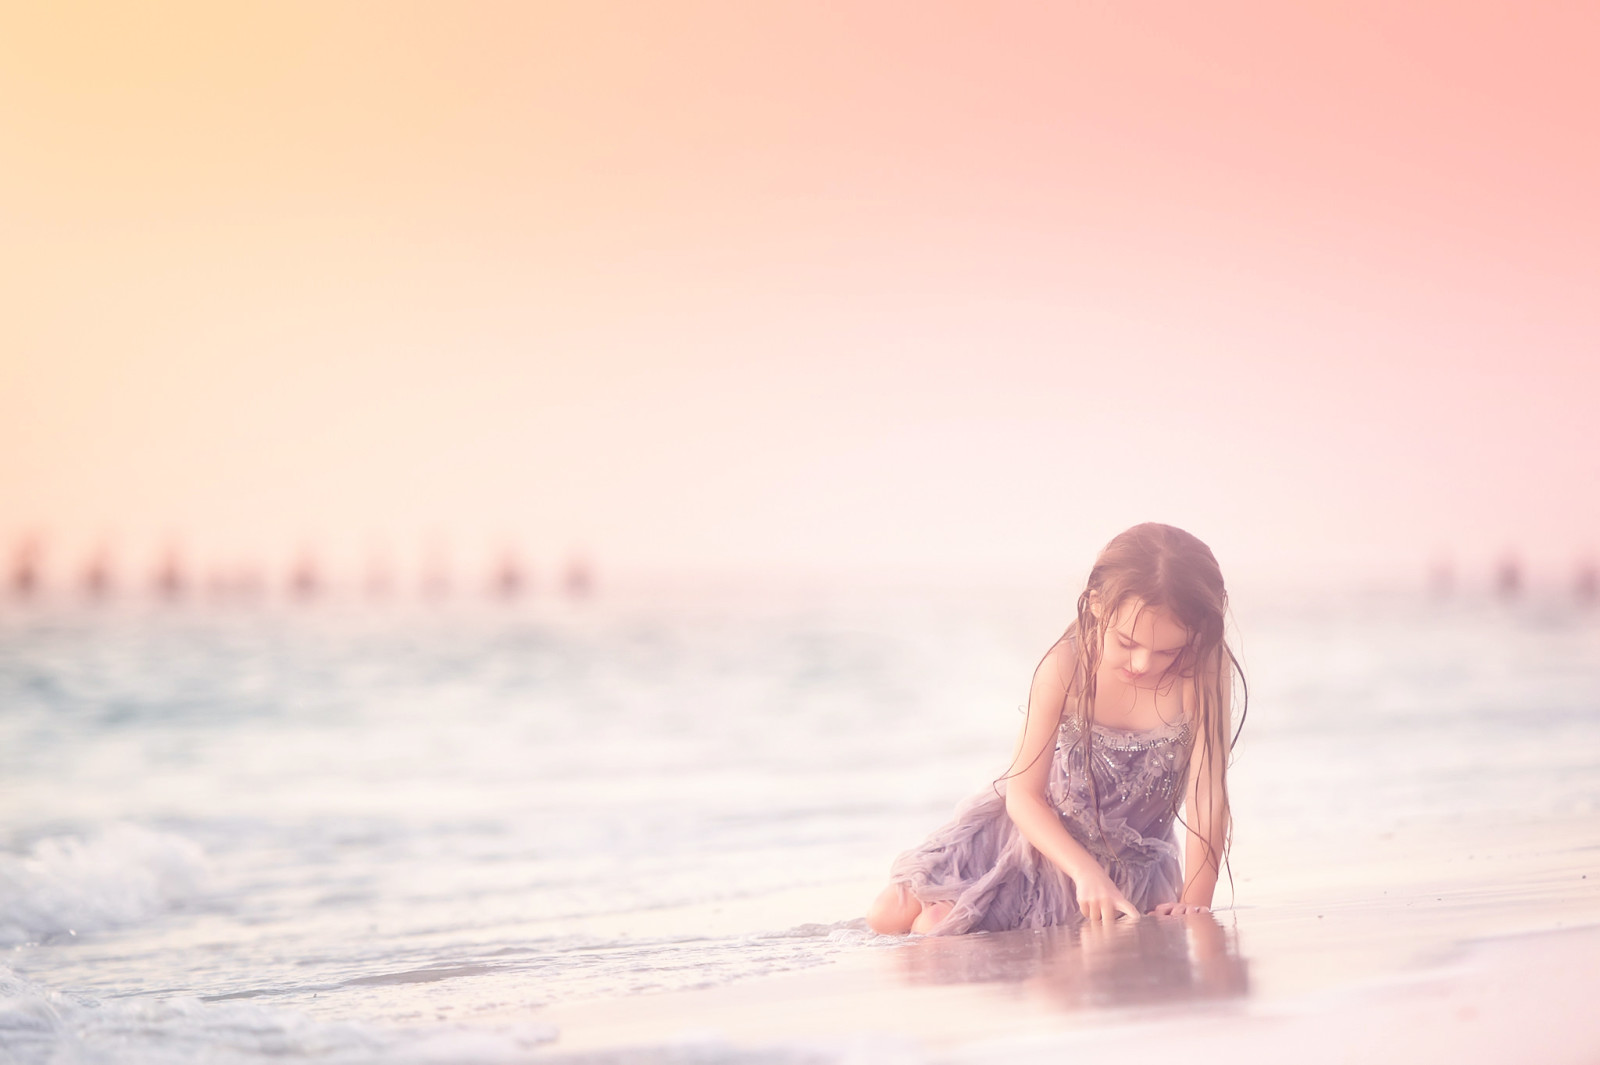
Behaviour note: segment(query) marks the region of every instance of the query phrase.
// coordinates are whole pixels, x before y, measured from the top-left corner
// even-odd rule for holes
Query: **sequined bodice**
[[[1072,835],[1103,862],[1140,856],[1159,840],[1163,851],[1172,844],[1175,797],[1179,795],[1187,773],[1191,731],[1187,722],[1178,722],[1151,730],[1127,731],[1092,723],[1092,741],[1086,744],[1080,724],[1070,714],[1060,728],[1050,780],[1050,795]]]

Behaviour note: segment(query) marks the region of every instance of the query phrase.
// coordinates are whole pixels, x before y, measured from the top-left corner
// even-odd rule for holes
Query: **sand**
[[[1109,928],[1059,929],[947,938],[858,936],[858,944],[818,967],[702,989],[550,1006],[536,1015],[560,1034],[541,1056],[578,1061],[728,1061],[1057,1062],[1088,1053],[1129,1061],[1305,1061],[1600,1062],[1600,817],[1584,816],[1525,827],[1519,835],[1484,835],[1472,824],[1410,840],[1402,831],[1343,848],[1342,877],[1316,867],[1314,840],[1304,862],[1277,862],[1278,876],[1240,882],[1237,906],[1206,917],[1143,919]],[[858,884],[820,893],[830,906],[869,896],[873,884]],[[1508,841],[1496,851],[1463,849],[1486,837]]]

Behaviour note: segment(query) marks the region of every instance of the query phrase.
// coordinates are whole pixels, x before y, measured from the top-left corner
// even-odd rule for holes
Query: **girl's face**
[[[1106,624],[1101,659],[1101,669],[1109,671],[1125,683],[1145,687],[1154,687],[1181,656],[1189,638],[1187,630],[1163,607],[1149,607],[1139,600],[1131,600],[1123,603]]]

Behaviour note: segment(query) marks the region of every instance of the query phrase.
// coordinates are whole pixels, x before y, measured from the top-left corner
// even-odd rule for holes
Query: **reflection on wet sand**
[[[1120,921],[1109,926],[1097,924],[952,937],[912,938],[895,953],[905,982],[916,985],[1003,982],[1020,984],[1038,998],[1064,1010],[1144,1005],[1245,996],[1249,987],[1247,962],[1238,953],[1236,933],[1208,914],[1179,917],[1146,917],[1136,922]]]

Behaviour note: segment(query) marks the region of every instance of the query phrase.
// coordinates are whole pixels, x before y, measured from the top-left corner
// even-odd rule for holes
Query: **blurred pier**
[[[512,603],[536,599],[535,567],[519,544],[504,543],[472,568],[480,575],[458,578],[458,569],[441,539],[431,540],[413,567],[397,566],[386,551],[372,550],[363,558],[340,567],[337,556],[305,543],[277,565],[234,554],[216,558],[190,551],[177,536],[160,543],[143,562],[144,581],[125,579],[128,570],[140,571],[137,552],[118,551],[110,540],[92,544],[77,557],[59,549],[47,557],[45,536],[29,533],[13,542],[0,601],[43,604],[57,598],[92,606],[117,602],[200,603],[218,606],[277,601],[308,605],[319,601],[401,605],[409,602],[439,605],[451,600]],[[552,590],[555,598],[577,601],[595,594],[595,570],[587,556],[572,554],[550,568],[560,575]],[[47,562],[61,563],[55,573]]]

